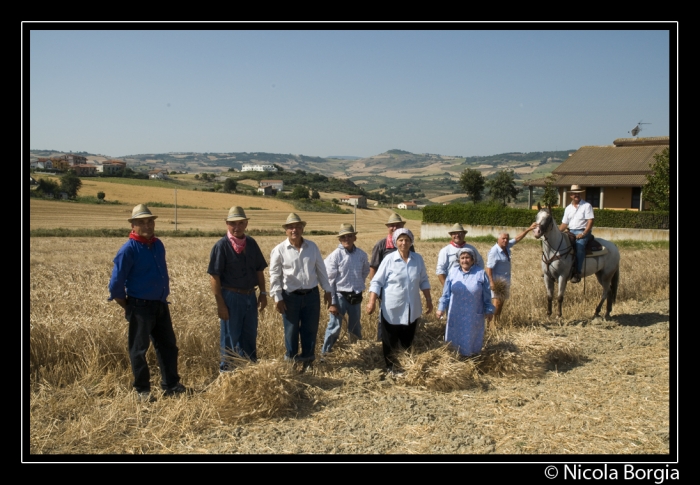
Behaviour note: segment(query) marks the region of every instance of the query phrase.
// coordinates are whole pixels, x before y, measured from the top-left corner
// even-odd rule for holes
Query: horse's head
[[[549,208],[542,208],[538,203],[538,211],[535,222],[538,224],[533,230],[533,235],[538,239],[545,235],[551,229],[553,225],[553,218],[551,212]]]

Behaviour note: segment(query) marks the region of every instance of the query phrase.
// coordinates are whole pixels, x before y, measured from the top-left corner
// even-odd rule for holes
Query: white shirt
[[[580,230],[585,229],[588,220],[594,219],[593,209],[590,203],[583,200],[581,200],[577,209],[570,203],[566,208],[561,222],[567,224],[570,230]]]
[[[404,262],[397,250],[385,256],[370,284],[370,291],[378,295],[383,294],[381,302],[381,310],[384,317],[391,325],[407,325],[422,315],[422,307],[420,295],[420,291],[430,289],[426,268],[422,257],[417,253],[409,252],[408,262]]]
[[[319,283],[325,292],[331,291],[325,265],[320,251],[316,244],[304,238],[300,249],[298,251],[288,239],[278,245],[271,251],[269,271],[271,288],[270,292],[276,302],[283,301],[282,291],[291,292],[302,289],[314,289]]]

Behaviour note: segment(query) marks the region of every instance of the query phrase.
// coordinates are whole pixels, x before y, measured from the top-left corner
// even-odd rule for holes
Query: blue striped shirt
[[[338,304],[338,291],[361,293],[366,289],[365,281],[370,271],[367,253],[355,246],[352,253],[345,249],[341,243],[337,248],[327,256],[324,261],[329,280],[332,290],[332,305]]]

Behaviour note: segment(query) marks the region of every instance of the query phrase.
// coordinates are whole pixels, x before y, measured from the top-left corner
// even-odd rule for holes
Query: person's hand
[[[325,292],[324,295],[324,302],[327,308],[331,306],[332,300],[332,293],[330,292]]]
[[[371,300],[367,302],[366,308],[366,312],[371,315],[374,312],[375,308],[375,302]]]
[[[228,309],[224,302],[222,301],[222,302],[217,304],[217,313],[219,318],[225,321],[229,320],[229,314]]]
[[[586,236],[583,235],[585,234],[580,233],[582,234],[577,234],[576,237],[577,240],[581,239]]]
[[[127,305],[126,299],[118,298],[114,298],[113,300],[120,306],[125,309],[126,309]]]
[[[267,304],[267,296],[262,294],[260,294],[258,298],[258,311],[262,311],[266,308]]]
[[[426,306],[426,313],[431,313],[433,309],[433,305],[432,300],[428,300]]]
[[[538,223],[537,222],[533,222],[529,228],[527,229],[530,230],[534,230],[538,225]]]
[[[329,310],[328,308],[329,312],[330,313],[334,315],[337,316],[339,315],[339,311],[336,305],[330,305]]]
[[[286,311],[286,305],[284,301],[285,300],[280,300],[280,301],[276,303],[276,306],[277,310],[280,314],[284,314]]]
[[[445,313],[444,311],[436,310],[435,314],[438,319],[442,319],[442,318]]]

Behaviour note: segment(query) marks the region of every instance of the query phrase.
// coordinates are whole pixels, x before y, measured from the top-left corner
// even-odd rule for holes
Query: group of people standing
[[[377,338],[381,343],[387,371],[393,375],[401,374],[395,354],[399,347],[409,348],[414,340],[418,320],[424,313],[421,292],[425,301],[425,313],[434,311],[425,261],[415,250],[413,234],[398,214],[392,214],[387,223],[388,234],[374,245],[371,257],[355,245],[358,233],[351,224],[341,224],[336,248],[324,259],[317,245],[303,236],[306,224],[296,213],[290,213],[283,226],[287,238],[272,249],[269,260],[270,292],[266,290],[264,272],[268,264],[256,240],[245,234],[249,219],[241,207],[231,207],[225,220],[228,232],[212,248],[207,269],[220,323],[220,372],[233,371],[232,355],[257,361],[258,313],[268,307],[268,295],[273,299],[276,311],[282,315],[286,360],[297,361],[304,370],[314,361],[321,306],[320,286],[329,315],[322,350],[322,360],[331,352],[340,334],[342,321],[347,314],[348,334],[361,339],[361,305],[368,275],[370,280],[365,312],[372,315],[378,307]],[[152,341],[161,372],[161,385],[166,395],[190,392],[181,384],[177,369],[178,350],[168,308],[169,282],[164,245],[154,234],[156,216],[142,203],[132,210],[130,237],[117,254],[109,286],[110,298],[124,308],[129,325],[128,343],[135,388],[140,400],[151,400],[150,375],[145,355]],[[511,248],[535,227],[535,223],[512,240],[507,233],[500,234],[485,263],[476,248],[465,242],[466,231],[460,223],[450,229],[450,244],[440,251],[436,271],[443,288],[436,312],[438,319],[447,316],[445,339],[465,357],[482,351],[485,319],[499,316],[508,294],[511,272]],[[500,278],[502,289],[496,292],[496,282]]]

